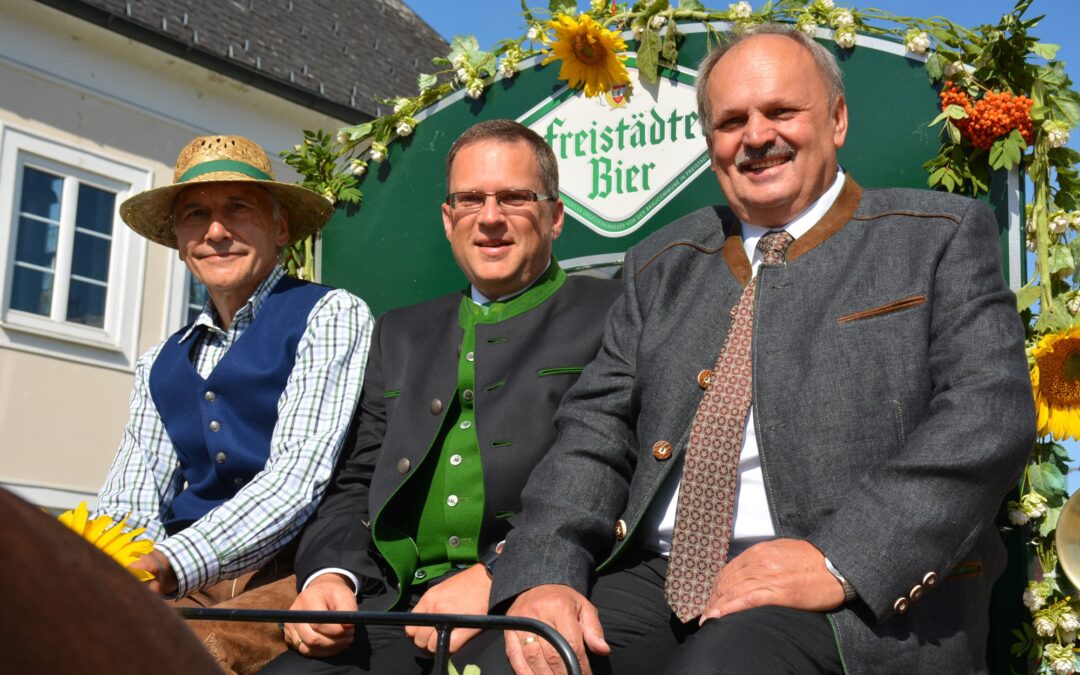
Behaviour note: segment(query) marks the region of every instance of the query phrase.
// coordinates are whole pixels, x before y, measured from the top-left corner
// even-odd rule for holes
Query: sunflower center
[[[1059,342],[1055,347],[1055,351],[1039,359],[1040,382],[1039,388],[1051,404],[1059,407],[1072,406],[1080,406],[1080,344],[1070,345]]]
[[[586,34],[574,36],[572,50],[576,58],[584,64],[590,66],[596,65],[602,62],[605,57],[605,50],[597,46],[592,36]]]
[[[1080,353],[1074,352],[1070,352],[1065,360],[1063,371],[1065,379],[1071,383],[1075,383],[1080,380]]]

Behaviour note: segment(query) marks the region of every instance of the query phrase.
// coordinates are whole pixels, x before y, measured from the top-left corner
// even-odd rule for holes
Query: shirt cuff
[[[331,567],[321,569],[311,574],[302,586],[301,591],[305,591],[308,587],[317,577],[333,573],[339,574],[346,577],[351,583],[355,595],[360,587],[358,576],[344,569],[340,568]]]
[[[155,544],[155,548],[163,553],[172,567],[178,583],[177,596],[182,598],[217,581],[221,571],[220,563],[214,547],[208,539],[191,527],[161,542]]]

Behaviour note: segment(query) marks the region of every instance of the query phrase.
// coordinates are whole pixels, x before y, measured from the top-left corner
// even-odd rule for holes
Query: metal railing
[[[447,675],[449,664],[449,646],[452,628],[475,628],[487,630],[513,630],[533,633],[550,643],[558,652],[569,675],[581,675],[581,670],[573,651],[566,639],[548,624],[532,619],[502,616],[363,611],[308,611],[201,608],[184,607],[177,610],[182,617],[189,620],[243,621],[287,623],[322,623],[392,625],[418,625],[435,627],[437,634],[437,644],[432,675]]]

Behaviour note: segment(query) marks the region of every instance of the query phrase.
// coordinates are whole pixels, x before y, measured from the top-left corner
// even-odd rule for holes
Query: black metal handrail
[[[437,633],[437,646],[434,658],[433,675],[444,675],[448,674],[450,634],[453,628],[470,628],[523,631],[533,633],[550,642],[559,654],[569,675],[581,675],[580,667],[571,647],[564,637],[549,625],[531,618],[479,615],[362,611],[319,611],[234,609],[191,607],[184,607],[177,610],[184,619],[195,620],[244,621],[290,623],[319,623],[433,626]]]

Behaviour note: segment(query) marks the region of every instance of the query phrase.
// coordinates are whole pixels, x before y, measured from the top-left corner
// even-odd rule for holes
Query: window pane
[[[109,266],[111,244],[110,240],[76,231],[72,262],[72,273],[76,275],[94,279],[103,282],[107,281]]]
[[[55,221],[59,221],[63,178],[28,167],[24,167],[22,191],[20,206],[20,212],[35,215]]]
[[[107,289],[102,286],[95,285],[73,279],[70,284],[67,317],[67,321],[93,326],[100,328],[104,326],[104,319]]]
[[[59,226],[41,221],[20,216],[16,248],[15,260],[52,269],[55,264]]]
[[[14,269],[10,308],[47,316],[50,314],[53,280],[53,273],[29,269],[17,265]]]
[[[85,184],[79,184],[76,220],[76,227],[94,231],[107,235],[111,235],[112,229],[116,194]]]

